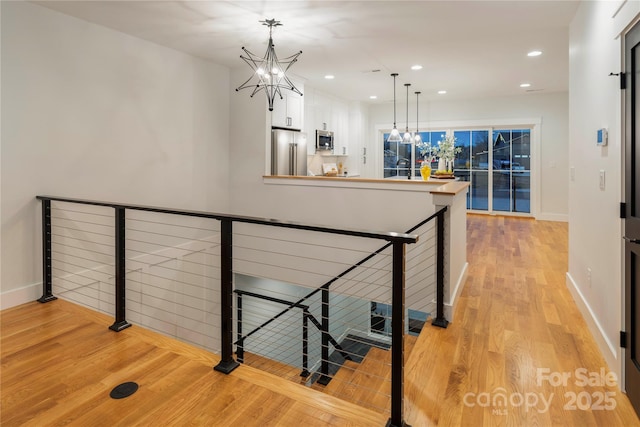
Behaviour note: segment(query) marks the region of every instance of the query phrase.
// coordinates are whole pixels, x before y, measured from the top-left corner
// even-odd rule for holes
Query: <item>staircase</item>
[[[313,389],[380,413],[388,413],[390,409],[391,361],[391,351],[377,347],[371,347],[360,363],[353,361],[346,360],[326,387],[316,381],[309,386]],[[249,365],[274,374],[293,382],[306,385],[311,377],[305,378],[300,376],[300,369],[251,353],[245,353],[245,363]],[[405,335],[404,339],[405,355],[405,363],[417,341],[417,337],[410,335]]]
[[[346,361],[327,386],[322,386],[315,383],[313,388],[341,399],[381,413],[386,413],[390,411],[391,361],[391,351],[376,347],[372,347],[367,353],[361,363]],[[405,363],[418,338],[410,335],[405,335],[404,339],[405,355]]]

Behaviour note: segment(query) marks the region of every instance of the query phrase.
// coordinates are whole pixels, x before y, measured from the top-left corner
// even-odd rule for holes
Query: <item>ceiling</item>
[[[410,92],[419,91],[428,99],[459,99],[568,91],[568,28],[579,1],[293,1],[41,1],[40,5],[165,46],[216,62],[231,68],[240,67],[240,72],[232,74],[232,83],[239,86],[252,72],[239,57],[243,46],[261,56],[266,48],[269,30],[258,21],[274,18],[284,25],[275,29],[273,35],[276,52],[281,59],[302,50],[302,54],[291,70],[309,86],[345,99],[369,102],[388,102],[393,99],[393,81],[389,73],[399,72],[397,87],[399,103],[405,99],[405,83],[411,83]],[[536,58],[526,56],[530,50],[540,50],[544,53]],[[414,71],[409,68],[415,64],[423,65],[423,70]],[[528,89],[519,87],[524,82],[532,84]],[[437,95],[438,90],[447,90],[447,95]],[[332,80],[324,79],[328,73],[336,77]],[[370,101],[370,95],[378,95],[378,100]]]

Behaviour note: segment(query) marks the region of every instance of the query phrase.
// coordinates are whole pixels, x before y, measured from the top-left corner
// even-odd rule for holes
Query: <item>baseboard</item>
[[[564,222],[568,222],[568,214],[543,213],[539,213],[536,217],[537,220],[546,221]]]
[[[453,322],[454,318],[455,309],[457,302],[459,294],[461,293],[467,278],[468,270],[468,262],[465,262],[461,273],[458,279],[450,300],[449,302],[444,302],[444,313],[445,317],[449,322]]]
[[[13,307],[30,302],[34,301],[42,296],[42,283],[40,282],[3,292],[0,295],[0,310],[4,310]]]
[[[622,378],[622,359],[618,356],[622,353],[618,353],[617,348],[608,338],[604,330],[601,326],[593,311],[571,275],[567,271],[566,276],[566,285],[572,295],[574,300],[587,324],[587,325],[610,369],[615,372],[618,378]]]

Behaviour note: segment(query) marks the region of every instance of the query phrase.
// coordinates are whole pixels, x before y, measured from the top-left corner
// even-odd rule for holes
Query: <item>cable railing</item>
[[[392,399],[392,367],[390,350],[392,335],[393,290],[391,284],[393,272],[393,255],[391,245],[386,244],[352,264],[343,262],[337,264],[348,267],[311,292],[307,288],[279,282],[276,293],[271,278],[251,277],[237,278],[237,287],[247,281],[252,290],[251,297],[266,300],[274,300],[278,303],[263,311],[264,306],[256,305],[249,308],[240,295],[237,306],[238,312],[237,341],[239,355],[247,350],[296,368],[303,381],[293,375],[292,379],[365,407],[381,412],[390,412],[389,403]],[[405,264],[405,307],[408,313],[408,321],[404,329],[405,351],[411,348],[429,318],[435,326],[446,327],[448,323],[443,314],[443,266],[444,214],[447,208],[443,208],[408,231],[418,236],[418,243],[406,247]],[[313,313],[319,333],[326,331],[328,339],[323,342],[319,336],[309,337],[307,319],[300,314],[304,313]],[[286,368],[279,364],[270,365],[261,358],[257,364],[239,357],[238,360],[278,375]],[[247,323],[245,318],[261,319]],[[277,311],[278,305],[285,307]]]
[[[335,332],[336,327],[345,327],[347,312],[337,309],[336,299],[358,301],[363,306],[358,310],[351,309],[352,316],[363,314],[370,297],[391,303],[394,332],[391,339],[392,359],[401,361],[391,375],[391,400],[390,425],[401,425],[403,416],[402,364],[403,334],[397,335],[396,329],[404,330],[405,245],[417,243],[418,236],[410,233],[394,233],[341,229],[243,216],[46,196],[37,196],[42,203],[43,293],[40,302],[54,301],[57,295],[114,316],[110,329],[119,332],[134,323],[220,353],[220,361],[213,369],[228,374],[240,365],[234,357],[234,337],[238,338],[238,306],[234,307],[234,277],[259,277],[264,280],[296,286],[302,289],[296,297],[305,299],[308,304],[292,316],[299,332],[285,331],[285,335],[302,334],[296,345],[290,344],[285,353],[297,346],[306,357],[309,374],[326,371],[323,366],[337,364],[326,357],[330,350],[348,360],[350,349],[341,349],[346,331]],[[379,247],[379,240],[388,242],[384,262],[366,261],[361,265],[368,273],[358,273],[350,268]],[[326,288],[317,292],[317,298],[307,295],[328,282],[341,292]],[[262,331],[253,333],[250,339],[266,341],[264,325]],[[242,321],[249,325],[247,303],[242,302]],[[385,283],[386,291],[375,290],[376,283]],[[329,378],[328,374],[315,376],[315,380]],[[280,298],[295,303],[295,299]]]

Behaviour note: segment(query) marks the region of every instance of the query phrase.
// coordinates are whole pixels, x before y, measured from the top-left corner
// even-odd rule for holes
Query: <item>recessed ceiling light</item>
[[[333,75],[325,75],[325,77],[323,78],[330,80],[335,78],[335,76]]]
[[[420,70],[424,67],[421,65],[417,64],[410,67],[412,68],[410,69],[415,70]]]
[[[531,86],[531,84],[529,83],[524,83],[520,84],[520,87],[523,88],[527,88]]]
[[[371,99],[377,99],[377,96],[376,95],[372,95],[368,97]]]
[[[445,90],[439,90],[437,93],[442,95],[447,93],[447,91]]]
[[[527,56],[532,57],[540,56],[542,53],[542,52],[538,50],[535,50],[528,52]]]

